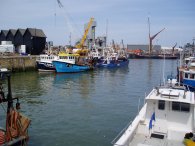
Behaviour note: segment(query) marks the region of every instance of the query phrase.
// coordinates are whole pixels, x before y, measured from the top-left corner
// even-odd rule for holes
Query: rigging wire
[[[82,34],[80,30],[79,28],[78,30],[78,27],[71,16],[67,11],[65,7],[60,0],[57,0],[58,7],[62,10],[66,21],[65,21],[69,29],[71,34],[72,34],[72,38],[73,38],[73,34],[75,34],[75,39],[81,38],[80,37]],[[55,11],[55,15],[54,13],[55,17],[55,22],[56,20],[56,8]],[[77,31],[74,29],[75,27],[77,30]],[[78,34],[79,32],[80,36]]]
[[[0,103],[2,107],[6,114],[6,110],[2,103]]]

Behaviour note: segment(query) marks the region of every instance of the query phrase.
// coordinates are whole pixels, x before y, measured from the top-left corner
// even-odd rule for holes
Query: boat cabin
[[[159,87],[161,88],[156,88],[151,91],[149,95],[145,99],[146,103],[145,104],[137,116],[117,142],[113,145],[124,145],[133,146],[137,145],[144,146],[155,146],[159,145],[174,146],[183,146],[184,137],[186,133],[193,132],[194,128],[194,105],[195,107],[194,93],[189,91],[174,88],[166,87]]]
[[[56,60],[58,61],[67,63],[71,64],[75,64],[78,59],[80,55],[78,54],[74,54],[60,53],[58,56],[60,57]]]
[[[150,134],[150,137],[152,137],[152,134],[156,136],[166,140],[167,143],[172,143],[172,141],[183,141],[186,132],[192,132],[194,128],[194,107],[195,103],[194,98],[194,93],[187,91],[178,89],[164,88],[155,88],[146,98],[146,104],[147,102],[145,117],[146,118],[142,117],[141,123],[139,124],[137,132],[138,133],[146,135],[146,136]],[[148,126],[143,126],[143,124],[145,124]],[[154,115],[156,116],[151,116]]]
[[[183,71],[183,79],[188,79],[195,80],[195,71],[191,70],[185,70],[187,71]]]
[[[50,63],[55,59],[58,57],[56,55],[52,55],[42,54],[44,55],[40,55],[37,59],[36,61],[43,62],[50,62]]]

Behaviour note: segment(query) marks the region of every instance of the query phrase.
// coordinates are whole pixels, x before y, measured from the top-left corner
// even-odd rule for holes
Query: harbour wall
[[[0,56],[0,68],[6,68],[11,71],[14,72],[19,72],[23,71],[36,70],[36,60],[37,56],[36,55],[33,55],[29,56]]]

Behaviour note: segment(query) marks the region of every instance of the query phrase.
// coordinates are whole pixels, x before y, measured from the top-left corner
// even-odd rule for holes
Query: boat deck
[[[148,136],[141,134],[136,134],[133,139],[130,143],[129,146],[184,146],[184,144],[180,141],[175,141],[166,139],[166,137],[163,138],[165,139],[161,139]]]

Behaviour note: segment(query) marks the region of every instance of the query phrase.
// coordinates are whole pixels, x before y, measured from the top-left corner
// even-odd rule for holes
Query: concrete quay
[[[33,55],[29,56],[0,56],[0,68],[6,68],[13,72],[19,72],[32,70],[36,70],[36,58],[39,56]]]

